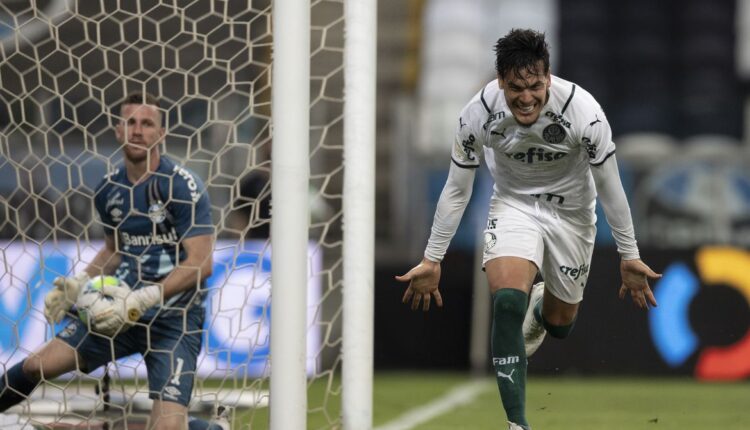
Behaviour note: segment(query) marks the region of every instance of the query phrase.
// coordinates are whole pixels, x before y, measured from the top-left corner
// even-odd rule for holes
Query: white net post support
[[[343,207],[344,211],[343,259],[344,271],[343,311],[342,417],[344,430],[371,429],[372,424],[374,288],[374,249],[375,143],[376,33],[377,11],[375,0],[349,0],[345,9],[345,42],[344,65],[345,69],[344,152],[346,163],[344,175]]]
[[[307,248],[310,213],[308,192],[310,175],[309,139],[310,29],[310,3],[291,0],[274,0],[273,5],[272,125],[273,129],[272,166],[272,213],[271,232],[272,262],[271,369],[270,392],[270,430],[306,429],[306,325]]]

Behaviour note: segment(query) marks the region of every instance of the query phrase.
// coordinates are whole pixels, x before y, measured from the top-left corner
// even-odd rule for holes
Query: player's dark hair
[[[508,34],[498,40],[494,47],[496,58],[495,66],[498,76],[503,78],[510,72],[515,73],[517,77],[520,77],[521,71],[525,70],[533,74],[540,73],[537,69],[538,64],[541,60],[543,67],[542,73],[546,75],[549,71],[549,51],[548,46],[545,40],[545,34],[529,29],[512,29]]]
[[[120,103],[120,113],[124,105],[131,104],[143,104],[157,106],[155,107],[160,108],[160,101],[157,97],[150,93],[138,91],[133,91],[135,92],[128,93]],[[163,118],[163,116],[160,110],[160,118]]]

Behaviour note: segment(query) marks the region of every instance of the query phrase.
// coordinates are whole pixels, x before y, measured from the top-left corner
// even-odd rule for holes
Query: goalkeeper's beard
[[[131,143],[125,143],[123,147],[123,154],[129,163],[136,164],[148,162],[149,158],[153,159],[154,157],[158,157],[158,151],[156,150],[158,142],[148,146]]]

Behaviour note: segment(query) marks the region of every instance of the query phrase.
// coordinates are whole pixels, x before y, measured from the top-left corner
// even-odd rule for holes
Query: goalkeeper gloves
[[[86,272],[82,272],[72,277],[57,277],[53,282],[54,288],[45,296],[45,307],[44,311],[47,321],[52,325],[60,322],[64,316],[76,302],[80,293],[84,286],[89,281],[89,277]]]
[[[125,286],[120,285],[116,286],[105,286],[101,289],[103,295],[115,298],[109,311],[96,314],[91,325],[94,330],[102,334],[111,335],[115,334],[123,328],[129,328],[150,308],[155,305],[160,303],[162,298],[161,287],[158,285],[150,285],[136,290],[132,290]]]

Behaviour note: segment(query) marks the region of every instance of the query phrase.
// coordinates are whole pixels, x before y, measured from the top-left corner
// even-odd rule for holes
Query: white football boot
[[[528,306],[523,323],[522,330],[524,337],[525,348],[527,358],[536,352],[542,343],[546,334],[546,330],[541,322],[537,322],[534,316],[534,309],[542,300],[544,293],[544,281],[533,285],[530,294],[529,306]]]
[[[529,427],[525,427],[512,422],[508,421],[509,430],[530,430],[530,428]]]

